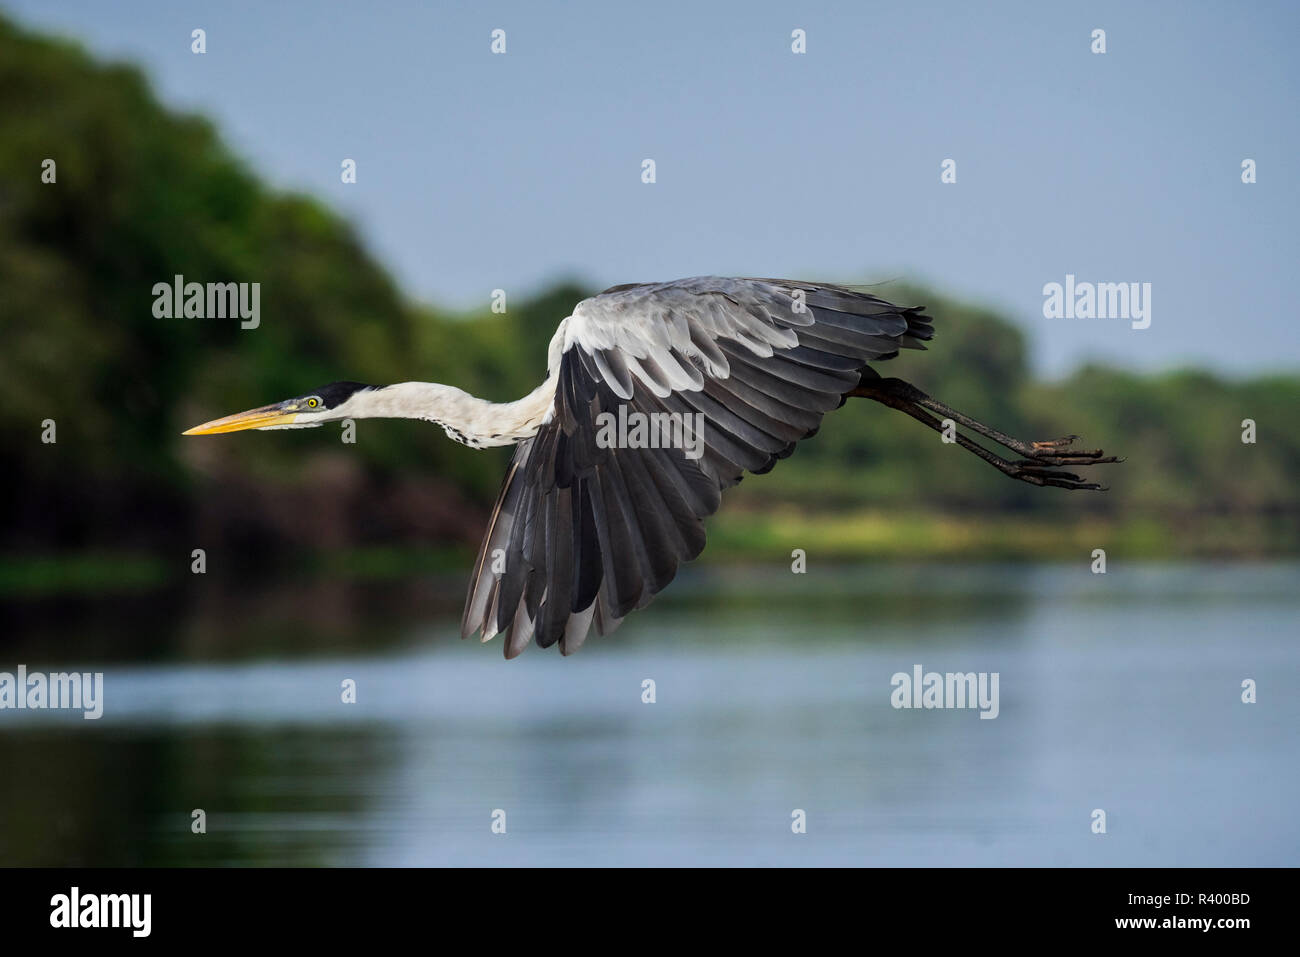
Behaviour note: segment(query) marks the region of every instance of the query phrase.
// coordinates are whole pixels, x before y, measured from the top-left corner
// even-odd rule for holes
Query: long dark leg
[[[903,380],[866,377],[849,395],[868,398],[904,412],[936,431],[944,432],[943,422],[930,413],[934,412],[1025,457],[1019,461],[1007,461],[959,433],[954,433],[955,442],[1010,477],[1036,485],[1080,489],[1104,490],[1105,486],[1084,481],[1077,475],[1055,470],[1063,465],[1084,465],[1114,463],[1122,460],[1113,456],[1105,456],[1101,450],[1072,450],[1068,447],[1078,438],[1073,436],[1048,441],[1026,442],[983,424],[945,405]]]

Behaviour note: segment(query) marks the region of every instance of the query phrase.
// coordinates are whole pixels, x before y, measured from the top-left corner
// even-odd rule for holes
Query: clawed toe
[[[1015,478],[1035,485],[1084,490],[1096,490],[1105,491],[1108,487],[1097,483],[1084,481],[1080,476],[1066,472],[1045,471],[1040,469],[1020,468],[1010,474]]]
[[[1064,437],[1052,440],[1035,441],[1030,444],[1033,449],[1040,449],[1047,450],[1066,447],[1078,440],[1079,435],[1069,435]]]
[[[1020,466],[1030,467],[1034,466],[1043,467],[1053,467],[1067,465],[1088,465],[1117,463],[1124,460],[1118,456],[1104,456],[1100,449],[1094,453],[1090,452],[1073,453],[1065,455],[1048,455],[1021,460],[1015,463]]]

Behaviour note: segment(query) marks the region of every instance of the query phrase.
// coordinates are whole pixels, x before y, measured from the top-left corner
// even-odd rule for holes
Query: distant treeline
[[[135,68],[97,63],[74,45],[29,33],[0,18],[0,460],[9,486],[0,550],[7,559],[80,553],[157,553],[224,544],[252,563],[287,549],[474,542],[510,453],[457,447],[434,428],[411,422],[360,422],[355,445],[344,445],[336,428],[183,440],[180,431],[207,418],[299,394],[329,381],[443,380],[495,401],[523,396],[544,376],[546,345],[556,325],[589,290],[567,283],[525,303],[512,299],[506,314],[451,315],[407,301],[345,222],[312,198],[269,190],[224,147],[208,121],[162,109]],[[991,521],[1139,523],[1167,543],[1194,542],[1195,551],[1285,551],[1296,547],[1300,376],[1233,381],[1195,370],[1149,376],[1088,365],[1063,382],[1037,382],[1028,370],[1024,334],[997,314],[892,284],[880,295],[929,307],[938,331],[930,352],[904,355],[887,369],[1015,435],[1043,439],[1070,431],[1129,460],[1105,470],[1113,490],[1103,495],[1037,489],[1009,481],[902,416],[869,402],[851,402],[789,460],[731,493],[728,512],[771,516],[784,509],[907,520],[909,516],[986,516]],[[254,330],[229,319],[158,318],[153,288],[179,275],[200,282],[260,283],[260,321]],[[1214,536],[1183,534],[1211,527],[1235,529],[1233,544],[1216,549]],[[1241,422],[1258,422],[1258,442],[1243,444]]]

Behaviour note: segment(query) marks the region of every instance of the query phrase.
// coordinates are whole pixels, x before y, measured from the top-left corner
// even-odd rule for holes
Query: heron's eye
[[[306,406],[311,409],[316,409],[321,405],[321,401],[316,397],[311,397],[306,400]]]

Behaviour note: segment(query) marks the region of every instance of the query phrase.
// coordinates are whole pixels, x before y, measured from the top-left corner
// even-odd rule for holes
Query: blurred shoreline
[[[803,549],[810,562],[841,565],[864,561],[952,562],[975,565],[996,561],[1090,562],[1093,549],[1105,549],[1110,560],[1171,562],[1198,560],[1250,561],[1293,558],[1300,552],[1300,526],[1295,515],[1200,514],[1118,518],[991,515],[900,514],[874,510],[817,514],[779,507],[761,513],[725,510],[710,522],[707,548],[694,564],[704,566],[789,565],[793,549]],[[0,599],[19,601],[59,596],[133,593],[178,586],[193,578],[183,554],[163,556],[156,552],[89,550],[27,555],[0,555]],[[359,582],[391,582],[430,573],[468,576],[475,557],[473,545],[467,543],[433,543],[287,550],[274,561],[274,574],[286,582],[328,580]],[[206,572],[204,578],[237,582],[266,576],[266,564],[259,562]]]

